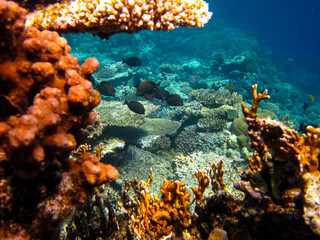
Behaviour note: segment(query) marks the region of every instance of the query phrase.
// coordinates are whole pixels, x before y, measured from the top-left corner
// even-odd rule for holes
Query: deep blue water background
[[[246,31],[255,32],[263,38],[274,50],[278,51],[282,54],[290,56],[308,56],[316,58],[320,58],[320,1],[316,0],[230,0],[209,0],[210,8],[214,13],[213,19],[224,19],[229,26],[235,27]]]

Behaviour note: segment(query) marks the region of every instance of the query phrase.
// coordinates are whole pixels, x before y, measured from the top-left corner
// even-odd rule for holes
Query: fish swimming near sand
[[[130,57],[126,59],[122,59],[122,63],[124,63],[131,67],[136,67],[141,65],[142,63],[141,59],[137,57]]]
[[[126,104],[130,110],[138,114],[145,114],[145,109],[143,105],[139,102],[135,101],[131,101],[129,102],[125,99],[124,105],[125,104]]]
[[[179,95],[175,94],[170,94],[166,99],[166,103],[171,106],[183,106],[184,104],[182,99]]]
[[[98,90],[100,94],[107,96],[115,96],[115,90],[114,86],[109,82],[107,81],[103,81],[98,85],[97,90]]]

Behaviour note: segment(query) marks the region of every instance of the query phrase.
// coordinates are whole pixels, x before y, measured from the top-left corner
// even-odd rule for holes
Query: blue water
[[[211,0],[209,3],[217,19],[224,19],[229,25],[246,31],[255,32],[259,35],[275,50],[283,54],[296,56],[297,55],[308,55],[312,57],[319,58],[320,54],[320,2],[316,0],[280,0],[282,1],[272,0],[268,1],[264,0],[244,0],[240,1],[228,0]]]

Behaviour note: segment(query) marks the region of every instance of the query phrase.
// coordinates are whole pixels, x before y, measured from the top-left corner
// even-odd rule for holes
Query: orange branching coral
[[[195,197],[197,204],[200,204],[203,200],[203,196],[204,192],[209,185],[210,183],[210,178],[208,172],[209,171],[204,170],[200,170],[196,172],[195,175],[196,176],[199,183],[199,186],[197,187],[192,187],[192,190],[195,196]]]
[[[155,196],[150,194],[149,189],[153,176],[151,172],[147,183],[144,182],[127,184],[126,185],[134,188],[139,197],[135,198],[128,198],[131,208],[135,200],[137,205],[134,212],[131,211],[130,227],[133,233],[140,239],[159,239],[162,237],[172,234],[175,236],[181,236],[185,230],[191,229],[193,227],[195,216],[192,216],[188,209],[189,206],[194,202],[190,200],[191,193],[188,190],[185,183],[180,181],[172,181],[165,180],[161,189],[162,197],[160,201],[157,196]],[[135,184],[139,186],[134,187]]]
[[[170,31],[180,26],[195,27],[202,27],[210,19],[212,14],[208,10],[208,4],[200,0],[186,1],[188,0],[93,0],[74,0],[72,1],[67,1],[50,5],[43,9],[28,14],[27,19],[27,25],[36,27],[40,29],[54,30],[60,32],[90,32],[96,34],[101,33],[105,33],[109,35],[119,32],[135,32],[145,29]]]
[[[13,2],[0,0],[0,28],[6,33],[0,37],[0,100],[1,104],[0,123],[0,239],[47,239],[54,237],[60,225],[79,203],[83,203],[95,185],[114,180],[118,177],[118,172],[114,167],[100,163],[96,156],[90,153],[84,154],[76,161],[69,159],[69,155],[76,147],[80,139],[81,129],[94,120],[95,114],[90,111],[100,103],[100,94],[94,90],[88,78],[98,68],[99,64],[97,60],[92,58],[87,60],[82,66],[78,66],[77,59],[69,55],[71,48],[67,45],[67,41],[56,32],[40,31],[32,27],[24,29],[24,22],[26,11]]]
[[[265,90],[263,94],[257,94],[257,86],[254,84],[253,89],[254,103],[251,110],[246,109],[242,103],[244,115],[249,126],[248,133],[251,139],[250,146],[255,149],[253,158],[249,158],[249,171],[244,172],[241,176],[243,180],[236,183],[234,186],[254,198],[260,200],[265,199],[268,203],[269,209],[277,209],[292,208],[301,206],[302,198],[303,202],[304,219],[307,225],[309,225],[315,234],[320,235],[320,208],[318,203],[320,186],[319,160],[320,158],[320,128],[316,128],[309,126],[306,129],[307,132],[301,136],[294,130],[275,120],[257,118],[257,113],[258,105],[261,100],[270,98]]]
[[[262,166],[261,159],[258,153],[259,152],[254,152],[253,157],[249,157],[248,160],[249,167],[248,168],[249,171],[254,172],[260,171]]]
[[[271,97],[268,95],[268,91],[266,90],[261,94],[259,93],[258,95],[257,90],[257,84],[253,85],[252,84],[253,92],[253,104],[250,111],[245,106],[243,102],[240,104],[242,104],[243,112],[246,118],[247,117],[256,118],[257,116],[258,106],[261,100],[268,99]]]
[[[209,165],[211,166],[210,172],[210,176],[212,188],[212,191],[216,193],[217,192],[221,190],[224,190],[225,186],[223,175],[224,174],[223,167],[223,162],[221,159],[217,164],[213,163]]]
[[[311,126],[307,126],[306,133],[301,136],[295,131],[290,129],[287,133],[291,139],[291,143],[285,140],[282,142],[286,145],[280,149],[284,151],[284,152],[289,153],[294,153],[295,157],[300,163],[300,169],[301,173],[306,173],[306,172],[314,174],[319,174],[319,167],[320,145],[319,133],[320,128],[315,128]]]

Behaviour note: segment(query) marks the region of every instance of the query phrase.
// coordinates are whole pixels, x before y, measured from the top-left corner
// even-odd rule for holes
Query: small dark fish
[[[138,88],[137,87],[141,84],[141,77],[138,75],[136,73],[133,77],[133,81],[134,87]]]
[[[304,101],[306,102],[303,104],[303,110],[305,111],[309,106],[309,102],[308,101]]]
[[[135,67],[141,65],[142,63],[141,59],[140,59],[137,57],[130,57],[126,59],[122,59],[122,63],[126,63],[127,65],[131,67]]]
[[[169,92],[165,90],[160,88],[156,88],[156,90],[154,92],[154,98],[159,99],[163,101],[165,101],[170,94]]]
[[[175,94],[170,94],[166,99],[166,103],[171,106],[183,106],[184,104],[182,99],[179,95]]]
[[[115,96],[115,89],[114,87],[110,82],[106,81],[102,81],[97,88],[97,89],[102,95],[109,96]]]
[[[130,110],[138,114],[145,114],[145,109],[143,105],[139,102],[135,101],[131,101],[129,102],[125,99],[124,105],[125,104],[126,104]]]
[[[142,82],[138,87],[136,91],[136,96],[144,96],[146,94],[150,94],[154,92],[156,88],[158,88],[160,84],[160,82],[157,84],[152,81],[148,80],[143,82]]]

